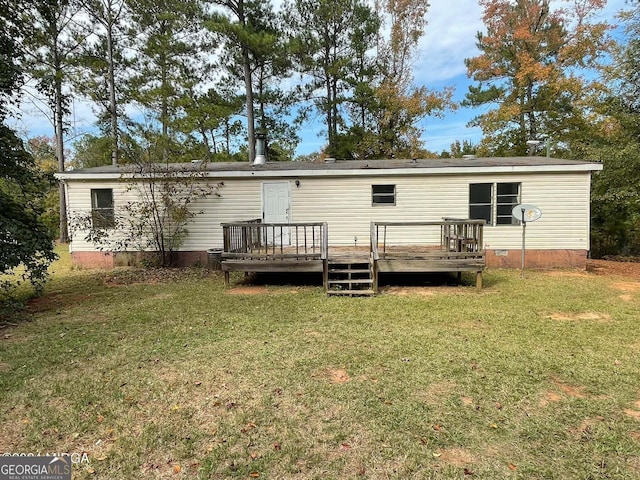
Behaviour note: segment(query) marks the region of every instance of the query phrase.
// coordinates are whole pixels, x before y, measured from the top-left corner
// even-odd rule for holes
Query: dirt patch
[[[350,378],[346,370],[342,369],[326,369],[326,376],[331,383],[336,384],[340,384],[349,382]]]
[[[559,393],[551,391],[547,391],[549,392],[545,392],[538,403],[539,408],[543,408],[547,406],[551,403],[556,403],[561,401],[562,399],[561,395]]]
[[[76,306],[85,302],[92,297],[88,294],[84,294],[82,295],[47,295],[31,299],[28,303],[27,312],[32,313],[36,313],[60,309],[64,309],[71,306]]]
[[[557,321],[610,321],[611,317],[607,314],[592,312],[572,313],[554,312],[546,317]]]
[[[626,415],[634,419],[639,420],[640,420],[640,411],[633,409],[625,409],[624,412]]]
[[[568,270],[551,270],[547,272],[547,276],[558,277],[577,277],[582,278],[590,276],[586,271]]]
[[[640,292],[640,282],[619,282],[612,285],[612,286],[623,293],[618,297],[625,302],[629,302],[633,300],[633,294]]]
[[[227,290],[226,293],[233,295],[264,295],[268,293],[267,287],[263,286],[238,286],[240,287],[235,287]]]
[[[447,398],[456,390],[457,386],[454,382],[446,381],[433,383],[426,389],[416,393],[418,399],[432,405],[436,405],[441,403]]]
[[[382,293],[390,295],[399,296],[421,296],[426,297],[435,295],[439,291],[444,294],[442,287],[438,290],[432,287],[387,287],[382,289]]]
[[[585,387],[567,384],[554,377],[553,382],[555,386],[568,396],[576,398],[585,398],[588,396],[584,392]]]
[[[0,372],[6,372],[10,370],[10,367],[8,363],[0,362]]]
[[[631,293],[640,291],[640,282],[619,282],[614,284],[613,283],[613,287],[620,290],[624,292],[631,292]]]
[[[454,447],[452,448],[444,449],[439,451],[439,459],[443,462],[453,466],[460,467],[464,467],[474,463],[477,461],[476,457],[468,450],[461,448]]]
[[[640,279],[640,262],[622,262],[603,260],[587,260],[587,271],[597,275],[612,276],[621,276],[628,278]]]

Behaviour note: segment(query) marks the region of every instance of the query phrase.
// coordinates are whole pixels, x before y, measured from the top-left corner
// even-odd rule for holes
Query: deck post
[[[372,260],[371,268],[372,270],[372,288],[375,295],[377,295],[379,291],[378,277],[377,264],[377,260],[373,259]]]
[[[323,262],[323,282],[324,292],[327,293],[328,291],[328,277],[329,279],[328,270],[328,258],[324,258],[322,264]]]
[[[230,282],[230,272],[228,271],[224,271],[224,284],[225,286],[229,286]]]
[[[482,276],[482,270],[480,270],[476,272],[476,286],[478,290],[481,290],[483,285]]]

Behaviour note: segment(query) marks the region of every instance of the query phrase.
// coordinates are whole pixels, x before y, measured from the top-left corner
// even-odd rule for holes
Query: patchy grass
[[[522,280],[517,271],[489,271],[485,277],[485,290],[478,292],[470,286],[390,289],[376,298],[327,298],[320,287],[297,286],[244,288],[236,276],[236,287],[225,291],[220,275],[203,270],[102,272],[73,269],[59,262],[45,296],[31,302],[22,323],[0,329],[0,452],[87,452],[90,461],[75,468],[74,479],[146,478],[341,478],[632,479],[640,477],[640,340],[638,336],[640,297],[637,279],[592,273],[566,274],[531,272]]]

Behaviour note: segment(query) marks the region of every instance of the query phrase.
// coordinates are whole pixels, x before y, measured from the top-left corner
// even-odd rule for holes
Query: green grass
[[[517,271],[488,271],[481,293],[470,286],[408,290],[408,295],[383,294],[374,298],[328,298],[319,287],[269,287],[260,295],[237,295],[225,289],[220,275],[198,270],[163,273],[126,270],[111,272],[71,269],[64,253],[43,298],[34,300],[19,325],[0,329],[0,452],[87,452],[90,463],[75,467],[74,478],[265,478],[325,479],[330,478],[635,479],[640,477],[640,335],[640,282],[590,274],[529,272],[523,280]],[[624,293],[616,285],[622,281],[631,282]]]

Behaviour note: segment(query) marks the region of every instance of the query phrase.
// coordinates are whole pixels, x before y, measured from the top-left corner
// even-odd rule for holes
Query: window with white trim
[[[396,202],[396,185],[372,185],[372,206],[381,205],[389,205],[393,206]]]
[[[92,221],[93,228],[110,228],[115,226],[113,195],[113,189],[91,189]]]
[[[469,218],[474,219],[484,219],[488,225],[519,225],[519,221],[514,218],[511,213],[513,208],[520,203],[521,191],[521,183],[477,183],[469,185]]]

